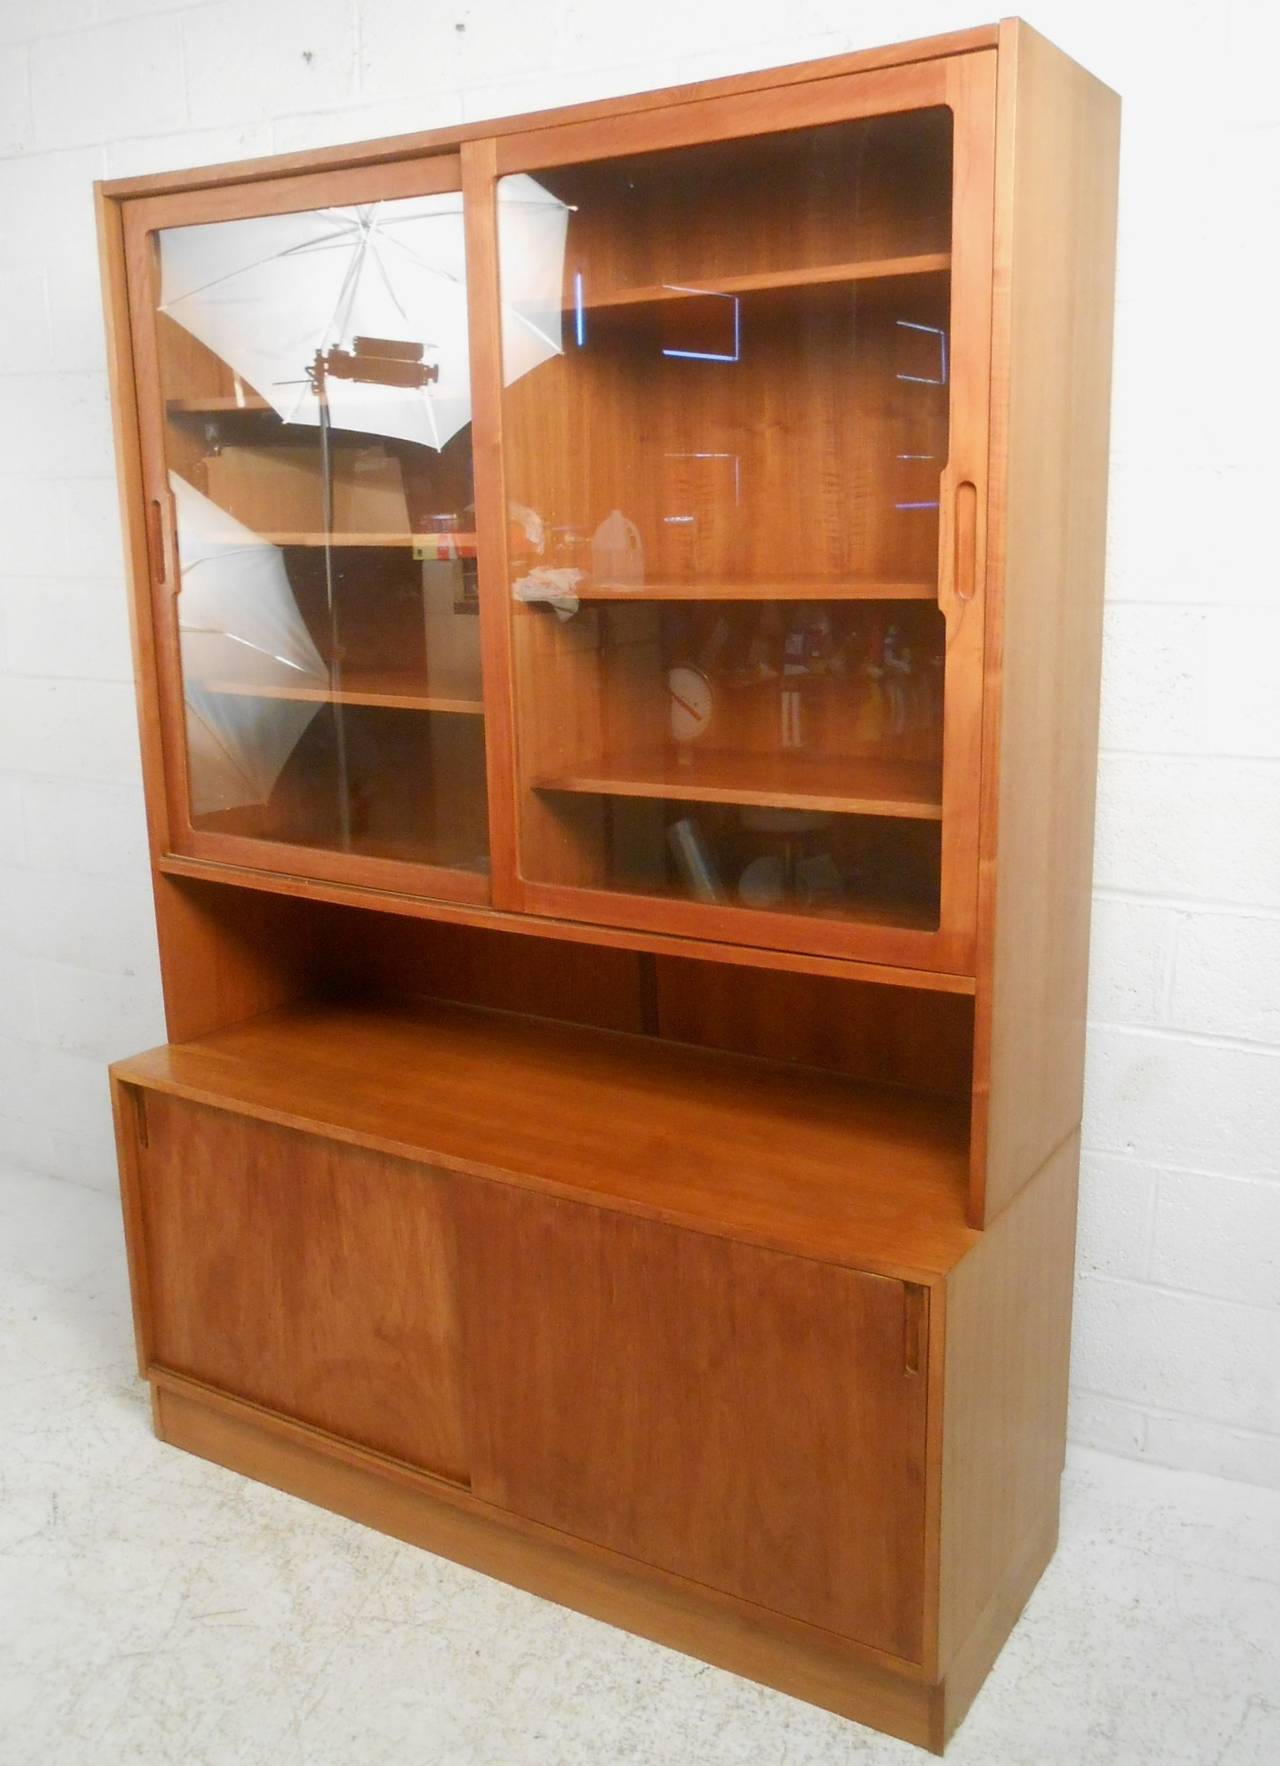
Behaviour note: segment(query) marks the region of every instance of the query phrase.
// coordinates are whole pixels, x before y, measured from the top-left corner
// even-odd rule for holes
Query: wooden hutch
[[[140,1366],[162,1439],[486,1572],[938,1751],[966,1709],[1054,1547],[1064,1438],[1091,868],[1118,128],[1116,96],[1016,20],[933,40],[493,123],[100,186],[98,195],[168,1045],[112,1069]]]

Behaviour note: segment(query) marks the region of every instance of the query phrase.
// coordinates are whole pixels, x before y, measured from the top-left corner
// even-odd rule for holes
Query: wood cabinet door
[[[139,1184],[149,1360],[316,1427],[458,1481],[467,1481],[456,1320],[454,1238],[447,1176],[396,1158],[156,1093],[145,1095],[146,1146],[140,1149]]]
[[[926,1387],[924,1331],[917,1352],[911,1346],[918,1293],[895,1281],[481,1181],[458,1184],[463,1318],[471,1393],[472,1488],[495,1504],[671,1572],[913,1660],[922,1659]]]

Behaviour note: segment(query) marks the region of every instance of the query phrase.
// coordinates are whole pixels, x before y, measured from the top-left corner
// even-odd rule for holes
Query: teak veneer
[[[875,762],[807,757],[794,759],[784,754],[746,757],[696,751],[686,758],[667,750],[629,755],[625,762],[534,781],[537,790],[757,805],[941,821],[940,781],[927,764],[897,761]]]
[[[1088,945],[1119,107],[1115,96],[1018,20],[927,41],[562,110],[324,151],[99,185],[98,204],[152,867],[169,1043],[111,1069],[135,1330],[160,1438],[427,1549],[941,1753],[1054,1550],[1064,1438]],[[261,283],[227,315],[194,307],[250,227],[258,276],[279,233],[292,326],[320,285],[306,255],[317,210],[330,263],[352,207],[414,227],[429,209],[459,299],[401,291],[397,334],[359,314],[275,368]],[[331,406],[342,491],[310,406],[270,403],[277,382],[310,388]],[[572,571],[548,606],[543,568]]]
[[[579,307],[588,312],[686,299],[692,294],[744,294],[863,281],[881,281],[936,273],[951,268],[950,254],[943,252],[896,258],[870,259],[857,262],[817,265],[794,269],[719,277],[698,277],[696,290],[692,290],[676,277],[670,282],[651,286],[587,291],[569,312]]]
[[[617,1209],[727,1237],[918,1281],[945,1273],[978,1238],[966,1224],[967,1111],[963,1100],[885,1086],[857,1086],[840,1074],[640,1037],[442,1003],[282,1007],[185,1045],[170,1045],[129,1062],[121,1073],[145,1088],[435,1165],[579,1200],[605,1199]]]
[[[717,583],[711,588],[702,583],[646,581],[642,584],[622,589],[588,583],[579,584],[574,591],[580,601],[602,601],[617,604],[648,600],[705,602],[755,600],[778,601],[866,600],[886,602],[936,600],[936,582],[899,582],[865,579],[833,580],[824,578],[760,580],[742,580]]]

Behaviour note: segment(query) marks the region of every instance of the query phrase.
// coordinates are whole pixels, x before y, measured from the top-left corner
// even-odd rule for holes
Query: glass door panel
[[[446,192],[160,227],[153,234],[154,342],[163,416],[161,465],[172,537],[170,563],[185,737],[185,816],[199,852],[234,851],[243,861],[482,897],[488,888],[485,733],[477,591],[466,273],[461,193]],[[412,880],[385,867],[415,866]]]
[[[929,932],[940,926],[947,625],[939,605],[939,511],[951,416],[952,109],[939,107],[539,171],[537,190],[569,211],[561,304],[562,352],[514,379],[507,360],[502,413],[520,780],[521,870],[531,888],[590,890],[603,917],[627,917],[606,895],[679,903]],[[530,180],[520,174],[498,181],[497,224],[503,299],[519,278]]]

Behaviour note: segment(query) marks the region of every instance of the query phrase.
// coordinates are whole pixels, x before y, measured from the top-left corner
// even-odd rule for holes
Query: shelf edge
[[[951,971],[915,969],[853,957],[835,957],[616,927],[606,924],[511,912],[433,897],[411,895],[354,884],[334,883],[287,873],[262,871],[165,852],[156,859],[155,868],[161,875],[399,915],[516,934],[755,968],[773,969],[918,990],[973,996],[977,988],[975,976]]]
[[[641,285],[608,290],[597,296],[584,298],[582,309],[585,313],[610,311],[632,306],[643,306],[713,294],[746,295],[784,289],[816,287],[867,281],[891,281],[946,272],[952,267],[950,251],[881,258],[705,278],[692,277],[688,282]],[[576,311],[573,302],[562,307],[563,313]]]

